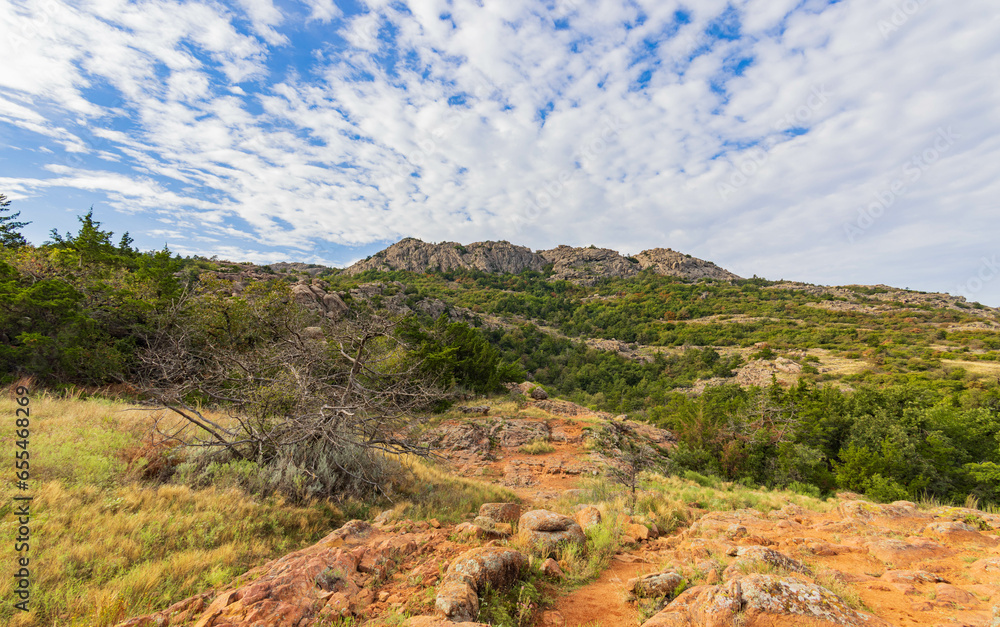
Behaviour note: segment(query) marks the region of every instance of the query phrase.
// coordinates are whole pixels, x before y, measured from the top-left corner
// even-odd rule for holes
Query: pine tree
[[[11,203],[4,194],[0,194],[0,248],[16,248],[27,245],[27,242],[19,230],[31,222],[22,222],[17,220],[20,215],[20,211],[7,215],[2,215],[10,211],[9,207]]]

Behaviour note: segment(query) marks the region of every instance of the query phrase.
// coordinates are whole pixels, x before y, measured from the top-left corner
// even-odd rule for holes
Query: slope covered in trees
[[[185,337],[184,350],[203,351],[212,344],[249,351],[319,328],[329,348],[339,322],[319,310],[299,307],[295,296],[306,288],[341,299],[352,316],[361,311],[391,319],[398,351],[378,348],[400,373],[412,366],[441,393],[420,412],[432,412],[463,394],[503,394],[503,383],[529,378],[559,396],[597,409],[648,421],[674,431],[680,443],[670,459],[674,472],[694,471],[758,485],[787,486],[816,493],[848,488],[883,499],[925,496],[961,502],[970,494],[985,502],[1000,503],[1000,317],[995,310],[948,296],[869,286],[830,288],[762,280],[692,280],[645,270],[630,276],[575,283],[554,278],[551,266],[509,275],[459,267],[445,272],[364,271],[351,273],[287,263],[268,267],[135,250],[127,233],[116,241],[89,213],[80,218],[77,232],[54,233],[46,244],[12,243],[0,255],[0,367],[7,382],[28,374],[49,385],[101,386],[149,382],[149,351]],[[286,397],[267,421],[289,410]],[[337,352],[308,359],[343,359]],[[264,317],[246,327],[248,316]],[[207,360],[199,367],[219,369]]]

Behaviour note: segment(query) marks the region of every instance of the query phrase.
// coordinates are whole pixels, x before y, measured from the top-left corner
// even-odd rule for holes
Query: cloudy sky
[[[25,234],[36,244],[54,227],[68,231],[91,205],[106,229],[131,232],[138,247],[253,261],[298,260],[342,266],[409,235],[429,241],[506,239],[535,249],[594,244],[630,253],[661,245],[709,259],[741,275],[829,284],[878,283],[958,294],[1000,306],[1000,13],[986,0],[689,0],[370,0],[119,1],[3,0],[0,4],[0,188],[31,223]]]

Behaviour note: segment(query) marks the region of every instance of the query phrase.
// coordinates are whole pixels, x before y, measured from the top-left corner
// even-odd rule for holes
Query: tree
[[[19,230],[31,223],[19,221],[20,211],[7,215],[1,215],[10,211],[11,201],[4,195],[0,193],[0,248],[16,248],[27,245],[27,242]]]
[[[597,448],[607,459],[606,470],[613,480],[629,489],[631,507],[634,508],[636,501],[636,493],[640,474],[645,471],[661,468],[667,464],[666,452],[640,434],[631,423],[623,420],[609,420],[597,431],[594,437]]]
[[[417,441],[415,414],[440,400],[440,392],[424,374],[409,347],[397,337],[393,321],[372,313],[354,313],[338,321],[315,317],[293,300],[286,282],[252,283],[235,297],[231,283],[211,280],[191,299],[181,302],[143,355],[142,388],[157,404],[181,419],[182,427],[160,429],[162,436],[189,449],[200,449],[209,453],[200,457],[203,467],[216,463],[239,462],[257,464],[259,474],[272,477],[261,491],[279,490],[300,497],[324,496],[343,497],[352,492],[379,492],[386,496],[391,471],[386,461],[406,454],[427,455],[431,449]],[[226,419],[217,419],[199,406],[205,404],[223,411]]]
[[[111,239],[114,233],[110,231],[101,231],[101,223],[93,219],[93,206],[85,215],[77,218],[81,225],[78,233],[74,236],[68,232],[61,236],[55,228],[50,231],[51,242],[55,247],[74,250],[78,256],[77,263],[81,267],[85,264],[93,264],[110,263],[120,259],[121,249],[112,244]],[[130,246],[131,240],[126,233],[122,239],[121,246]]]

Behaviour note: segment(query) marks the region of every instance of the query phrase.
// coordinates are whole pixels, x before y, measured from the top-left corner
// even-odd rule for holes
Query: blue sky
[[[594,244],[630,253],[662,245],[709,259],[741,275],[829,284],[877,283],[957,294],[1000,306],[1000,247],[995,217],[1000,190],[1000,20],[989,3],[970,0],[717,1],[453,0],[342,2],[330,0],[122,1],[11,0],[0,7],[0,188],[31,223],[25,235],[40,244],[52,228],[67,231],[91,205],[107,229],[130,232],[139,247],[259,262],[293,260],[343,266],[407,235],[433,241],[505,239],[537,249]]]

